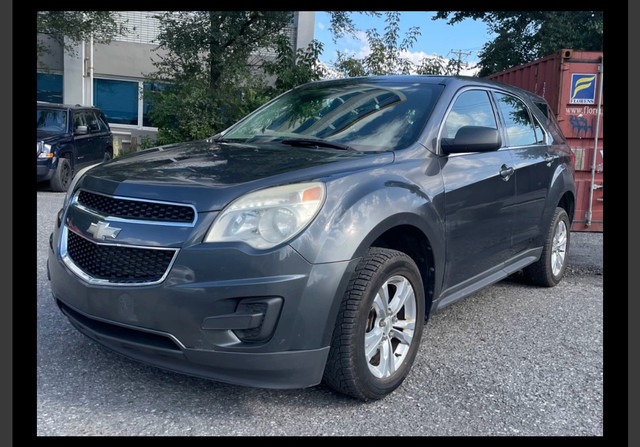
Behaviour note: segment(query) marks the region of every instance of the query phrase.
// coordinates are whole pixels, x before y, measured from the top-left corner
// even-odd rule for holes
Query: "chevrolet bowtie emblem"
[[[121,230],[120,228],[113,228],[109,227],[110,223],[100,222],[98,223],[91,223],[87,231],[88,233],[92,234],[93,238],[99,240],[105,240],[107,237],[115,239]]]

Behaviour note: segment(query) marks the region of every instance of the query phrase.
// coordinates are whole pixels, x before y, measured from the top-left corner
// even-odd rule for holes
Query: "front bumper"
[[[50,158],[46,160],[37,160],[37,180],[38,182],[50,180],[56,168],[52,168],[52,162]]]
[[[99,343],[125,356],[169,370],[228,383],[269,388],[302,388],[318,384],[321,380],[340,301],[357,260],[311,265],[289,246],[265,253],[252,251],[239,246],[217,246],[213,244],[198,244],[181,248],[167,277],[159,284],[144,286],[90,284],[78,276],[65,265],[58,250],[60,237],[57,229],[52,238],[48,262],[53,296],[61,310],[78,330]]]
[[[171,371],[232,384],[270,388],[302,388],[320,383],[329,347],[312,350],[260,353],[207,350],[173,346],[166,334],[160,335],[154,331],[150,332],[142,331],[137,327],[116,324],[85,315],[57,300],[59,307],[73,325],[83,334],[102,345],[129,358]]]

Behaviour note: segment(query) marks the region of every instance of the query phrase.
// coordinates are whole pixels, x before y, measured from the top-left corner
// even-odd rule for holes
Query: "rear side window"
[[[535,116],[533,116],[533,122],[535,129],[536,138],[536,142],[541,144],[546,142],[546,134],[543,129],[541,125]]]
[[[103,112],[101,111],[97,111],[96,109],[95,114],[100,126],[101,131],[109,131],[110,129],[105,116]]]
[[[96,118],[94,113],[90,111],[89,110],[86,114],[87,123],[89,132],[98,132],[100,131],[100,127],[97,119]]]
[[[87,111],[86,114],[88,126],[90,132],[102,132],[107,130],[107,126],[103,120],[101,119],[100,114],[93,111]]]
[[[546,125],[546,128],[554,142],[564,142],[565,138],[560,129],[555,115],[551,109],[546,102],[538,102],[534,102],[534,103],[544,116],[546,120],[541,118],[542,122]]]
[[[79,112],[74,112],[73,121],[73,125],[74,131],[80,126],[85,126],[87,125],[84,113],[77,111]]]
[[[538,141],[531,119],[528,108],[520,99],[513,96],[500,93],[494,93],[498,107],[502,115],[504,121],[508,146],[523,146],[536,144]]]
[[[461,94],[456,98],[455,102],[446,119],[442,130],[441,137],[447,139],[454,139],[457,132],[462,126],[479,126],[497,129],[496,121],[487,91],[477,90],[469,90]]]

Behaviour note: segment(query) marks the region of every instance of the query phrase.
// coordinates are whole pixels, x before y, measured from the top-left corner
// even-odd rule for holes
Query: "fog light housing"
[[[268,340],[273,334],[282,307],[283,299],[280,297],[273,297],[247,298],[240,301],[234,313],[208,317],[203,320],[202,329],[207,330],[230,330],[243,342],[263,342]]]

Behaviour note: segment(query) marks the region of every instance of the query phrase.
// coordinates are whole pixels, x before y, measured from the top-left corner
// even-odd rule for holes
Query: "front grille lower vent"
[[[96,244],[68,230],[67,243],[67,253],[74,264],[93,279],[119,284],[132,284],[153,283],[161,280],[169,268],[177,249],[153,249]]]
[[[125,327],[97,320],[84,315],[68,306],[58,299],[57,304],[65,315],[77,324],[79,324],[100,335],[138,345],[142,345],[157,349],[168,350],[178,352],[182,352],[177,343],[168,337],[135,329]]]
[[[89,192],[83,190],[79,193],[77,201],[81,205],[89,209],[94,210],[106,216],[116,217],[124,219],[192,224],[195,219],[195,212],[193,208],[189,206],[129,199],[117,198]]]

